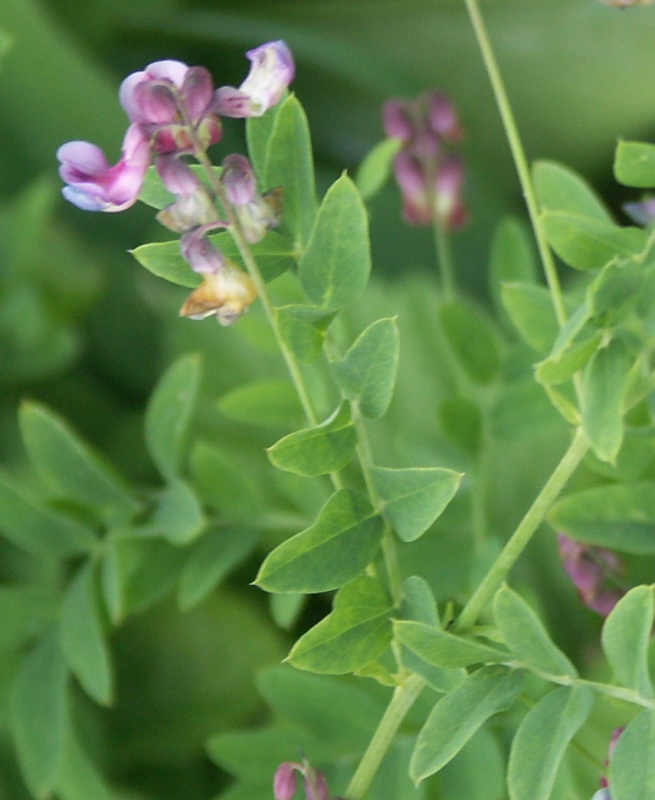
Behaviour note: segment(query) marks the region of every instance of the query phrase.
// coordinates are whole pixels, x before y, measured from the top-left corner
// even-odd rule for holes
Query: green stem
[[[378,769],[403,720],[425,685],[425,681],[419,675],[413,675],[395,689],[391,700],[345,793],[346,800],[361,800],[365,796]]]
[[[454,301],[457,296],[457,287],[449,234],[444,230],[442,226],[435,222],[434,227],[435,246],[436,250],[442,288],[443,301],[448,302]]]
[[[527,160],[507,94],[484,23],[476,0],[465,0],[466,5],[495,97],[517,172],[535,236],[539,253],[543,266],[553,305],[560,328],[566,323],[567,317],[558,275],[541,220]]]
[[[485,606],[502,583],[532,538],[550,508],[565,486],[590,446],[582,429],[578,429],[570,446],[515,530],[482,582],[478,587],[462,611],[455,625],[455,630],[460,631],[468,630],[474,625]]]

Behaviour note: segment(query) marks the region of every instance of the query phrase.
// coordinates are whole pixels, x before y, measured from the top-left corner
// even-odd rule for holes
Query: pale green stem
[[[363,800],[377,771],[403,720],[425,685],[425,681],[419,675],[413,675],[395,689],[392,698],[346,791],[345,796],[347,800]]]
[[[457,287],[449,234],[442,226],[435,222],[433,227],[438,264],[441,279],[442,297],[443,301],[448,302],[454,301],[457,296]]]
[[[515,165],[534,232],[539,253],[542,262],[554,309],[560,328],[566,323],[567,316],[557,270],[545,235],[531,178],[529,166],[506,91],[484,23],[476,0],[465,0],[466,5],[491,84]]]
[[[578,429],[570,446],[517,527],[483,580],[465,606],[455,624],[455,630],[460,631],[468,630],[474,625],[483,609],[507,576],[513,566],[527,546],[547,513],[563,489],[589,448],[589,444],[582,430]]]

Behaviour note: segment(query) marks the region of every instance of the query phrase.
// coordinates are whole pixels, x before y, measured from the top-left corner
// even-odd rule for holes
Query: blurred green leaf
[[[46,626],[54,622],[58,613],[59,597],[53,588],[39,583],[32,584],[6,585],[0,586],[0,619],[3,623],[0,627],[0,654],[20,648],[42,631]]]
[[[71,735],[68,738],[57,780],[56,790],[58,799],[67,800],[87,800],[91,798],[95,800],[117,800],[116,796],[112,793],[89,758],[83,750],[76,736]]]
[[[499,345],[497,334],[494,327],[482,312],[460,302],[456,303],[442,303],[438,309],[438,317],[441,328],[459,364],[470,379],[481,384],[489,383],[496,375],[500,366]]]
[[[501,298],[505,283],[532,284],[536,282],[538,272],[534,244],[532,234],[523,221],[512,217],[507,217],[500,222],[495,230],[491,245],[489,268],[489,282],[491,295],[497,310],[501,310],[502,304]]]
[[[355,180],[363,200],[368,201],[376,195],[391,175],[393,162],[395,157],[403,144],[399,139],[385,138],[378,143],[364,156],[359,165]]]
[[[593,693],[589,688],[580,686],[572,687],[563,686],[551,691],[530,710],[519,727],[511,747],[508,771],[508,787],[511,800],[549,800],[561,760],[570,741],[589,715],[593,702]]]
[[[282,438],[266,451],[273,465],[280,469],[309,477],[315,477],[340,470],[350,461],[354,452],[357,438],[347,403],[342,403],[329,418],[316,427],[293,432]]]
[[[612,789],[612,800],[649,800],[655,792],[655,713],[651,710],[645,710],[629,723],[619,738],[609,766],[609,777]]]
[[[203,510],[192,489],[182,480],[172,479],[159,496],[155,512],[146,527],[152,527],[153,531],[164,536],[171,544],[182,545],[187,545],[198,537],[204,529],[206,522]]]
[[[535,190],[541,210],[560,211],[604,222],[613,223],[612,218],[608,210],[597,195],[585,180],[571,169],[557,162],[544,160],[535,162],[532,172]]]
[[[343,488],[334,493],[320,511],[316,520],[311,527],[287,540],[270,553],[262,564],[255,582],[262,589],[273,592],[314,593],[338,588],[358,576],[373,559],[379,547],[383,528],[382,521],[365,498]]]
[[[495,595],[493,606],[496,624],[507,646],[516,660],[528,667],[556,675],[577,676],[577,671],[571,662],[551,640],[542,622],[537,615],[522,598],[508,587],[504,586]]]
[[[606,620],[602,632],[602,645],[617,682],[628,689],[632,689],[647,697],[653,697],[653,688],[649,673],[648,656],[655,612],[654,593],[654,586],[636,586],[620,599]]]
[[[439,423],[445,437],[459,447],[469,456],[474,456],[479,453],[482,445],[483,427],[483,422],[481,410],[478,405],[470,399],[460,396],[451,396],[439,404],[437,411]]]
[[[175,478],[180,472],[185,454],[186,440],[200,385],[200,358],[195,355],[186,355],[171,365],[158,383],[149,400],[146,412],[145,425],[146,444],[153,461],[163,476],[167,478]]]
[[[615,261],[606,266],[592,282],[587,289],[586,297],[590,316],[596,325],[606,327],[616,325],[634,306],[639,298],[639,293],[642,288],[646,278],[646,274],[643,263],[634,259]]]
[[[264,191],[272,187],[262,185],[265,175],[267,149],[277,116],[288,96],[286,92],[284,97],[275,106],[259,117],[250,117],[246,119],[246,139],[249,158],[260,184],[259,191]]]
[[[204,505],[230,519],[251,519],[259,516],[262,512],[262,497],[255,475],[240,466],[234,454],[215,446],[202,441],[196,443],[192,448],[189,467],[192,484],[197,495]]]
[[[335,362],[332,366],[333,373],[345,397],[357,405],[364,416],[377,419],[385,414],[391,400],[396,379],[399,355],[399,339],[396,318],[378,320],[367,327],[357,338],[341,361]]]
[[[650,188],[655,187],[655,144],[620,140],[616,147],[614,163],[614,174],[617,181],[623,185],[635,188]]]
[[[113,678],[109,652],[105,637],[102,608],[93,565],[88,563],[82,567],[71,581],[64,598],[60,623],[60,636],[61,646],[67,663],[72,673],[76,676],[87,693],[100,704],[108,705],[112,702],[113,690]]]
[[[441,468],[421,468],[393,469],[373,466],[370,471],[371,480],[380,502],[383,514],[402,541],[410,542],[420,537],[443,512],[456,493],[463,475],[452,470]]]
[[[554,505],[548,516],[549,523],[557,530],[565,533],[575,540],[613,550],[641,555],[655,553],[655,484],[646,482],[607,485],[570,493]]]
[[[333,612],[297,640],[286,660],[294,667],[312,672],[331,674],[344,674],[354,672],[372,662],[385,651],[391,640],[391,627],[389,621],[392,605],[379,581],[371,577],[362,576],[342,587],[335,596]]]
[[[545,287],[526,283],[504,283],[501,289],[502,303],[512,322],[524,341],[539,353],[547,353],[551,348],[559,332],[559,328],[552,301],[548,291]]]
[[[297,305],[287,305],[276,309],[276,317],[283,337],[288,345],[299,360],[304,363],[311,363],[319,355],[325,336],[325,332],[337,313],[333,311],[326,311],[316,306],[295,304]]]
[[[62,760],[68,732],[69,719],[68,670],[56,636],[53,631],[43,636],[26,656],[13,686],[11,696],[11,728],[19,761],[26,783],[33,795],[43,797],[51,793],[55,786]]]
[[[602,335],[597,333],[560,351],[556,356],[552,355],[535,365],[535,379],[544,384],[559,384],[568,380],[585,365],[598,349],[602,339]]]
[[[455,635],[423,623],[411,621],[395,621],[394,626],[394,633],[399,642],[429,664],[447,669],[454,669],[479,664],[501,663],[510,660],[509,654],[496,648],[491,647],[473,639]]]
[[[221,412],[230,419],[246,423],[268,426],[294,426],[296,422],[304,417],[303,411],[295,389],[289,380],[260,380],[245,384],[229,391],[220,398],[218,405]]]
[[[367,214],[360,196],[353,182],[343,174],[329,189],[323,200],[308,244],[299,261],[299,275],[302,286],[311,302],[328,309],[338,309],[354,300],[360,295],[367,283],[371,267]]]
[[[523,677],[521,672],[507,670],[500,667],[484,667],[469,676],[462,684],[437,702],[420,732],[410,764],[410,775],[415,782],[421,781],[438,771],[456,755],[476,732],[491,716],[510,707],[522,689]]]

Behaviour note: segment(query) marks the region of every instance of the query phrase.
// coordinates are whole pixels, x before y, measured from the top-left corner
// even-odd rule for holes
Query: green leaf
[[[145,204],[158,210],[160,210],[172,203],[177,199],[176,195],[168,191],[164,185],[162,179],[154,166],[150,166],[147,170],[141,191],[139,195],[139,200]],[[204,167],[198,164],[190,164],[190,168],[205,186],[209,187],[209,181]],[[221,167],[211,167],[216,178],[220,178],[222,171]]]
[[[403,144],[399,139],[385,138],[375,145],[364,157],[359,165],[355,180],[363,200],[368,201],[376,195],[391,175],[394,158]]]
[[[297,641],[286,660],[296,668],[324,674],[345,674],[353,672],[371,663],[385,651],[391,640],[391,628],[389,620],[392,605],[379,581],[371,577],[362,576],[347,584],[336,593],[333,610],[327,617],[312,628]]]
[[[641,555],[655,553],[655,483],[638,482],[602,486],[572,493],[555,503],[548,516],[549,523],[557,530],[565,533],[575,540],[613,550]]]
[[[399,642],[427,663],[447,669],[455,669],[476,664],[500,663],[510,661],[510,655],[506,652],[488,646],[472,639],[452,634],[421,622],[407,621],[395,621],[394,626],[394,633]]]
[[[549,352],[559,332],[559,327],[550,294],[545,287],[523,283],[507,283],[502,286],[501,295],[503,305],[513,324],[524,341],[540,354]]]
[[[618,182],[626,186],[637,188],[650,188],[655,187],[655,144],[627,141],[620,140],[617,145],[614,162],[614,174]]]
[[[228,392],[221,397],[218,404],[220,411],[230,419],[246,423],[267,426],[291,426],[304,417],[303,411],[295,389],[289,380],[257,380],[238,387]]]
[[[69,736],[66,746],[56,786],[57,797],[63,800],[105,800],[116,800],[115,795],[111,793],[109,789],[94,765],[86,754],[75,736]]]
[[[246,139],[249,159],[255,173],[261,181],[264,177],[265,171],[267,150],[270,139],[279,110],[288,97],[287,92],[280,102],[259,117],[250,117],[246,119]],[[271,187],[264,187],[260,186],[260,190]]]
[[[382,512],[401,540],[408,542],[413,541],[421,536],[443,512],[456,493],[462,478],[462,474],[445,468],[423,468],[393,469],[373,466],[370,471],[370,477],[382,508]]]
[[[600,199],[586,181],[576,173],[564,166],[556,162],[543,160],[535,163],[532,171],[535,189],[541,210],[560,211],[609,223],[613,222],[611,215]]]
[[[12,651],[18,651],[26,644],[56,620],[59,610],[59,596],[55,588],[41,583],[24,583],[0,586],[0,618],[2,622],[0,629],[0,657]]]
[[[377,419],[385,414],[391,400],[396,379],[399,354],[399,340],[397,322],[395,318],[379,319],[370,325],[359,335],[342,360],[332,365],[333,373],[345,397],[357,405],[364,416]]]
[[[307,244],[316,215],[316,198],[313,159],[310,132],[305,112],[297,98],[291,94],[277,109],[271,133],[267,143],[264,171],[260,178],[264,188],[269,189],[279,186],[283,187],[284,193],[283,219],[285,224],[293,234],[296,244],[302,246]]]
[[[458,395],[451,395],[445,399],[438,405],[437,412],[440,429],[448,440],[460,448],[466,455],[474,457],[480,452],[483,439],[483,422],[481,409],[476,403],[469,399]]]
[[[106,644],[99,593],[92,565],[87,562],[70,582],[63,601],[60,624],[60,636],[61,646],[67,663],[87,693],[100,704],[107,705],[111,704],[113,693],[113,679],[108,648]]]
[[[327,329],[335,316],[336,312],[325,310],[315,306],[296,304],[277,308],[275,312],[280,330],[285,341],[297,358],[303,363],[311,363],[320,353]]]
[[[46,797],[55,786],[68,732],[69,718],[68,671],[55,634],[51,632],[44,636],[25,658],[12,688],[10,700],[10,722],[19,762],[27,786],[35,797]]]
[[[655,795],[655,713],[651,710],[646,710],[633,719],[621,734],[610,762],[609,778],[613,800],[651,800]]]
[[[178,545],[187,545],[200,535],[206,525],[206,519],[200,504],[194,493],[186,483],[180,480],[171,480],[162,492],[153,516],[147,525],[148,528],[152,527],[153,531],[164,536],[170,543]]]
[[[280,469],[309,477],[315,477],[340,470],[351,460],[356,444],[356,434],[347,403],[342,403],[329,418],[316,427],[294,432],[284,437],[266,451],[273,465]]]
[[[248,471],[239,465],[234,455],[228,451],[200,441],[193,446],[190,459],[189,470],[194,490],[199,501],[206,507],[219,513],[222,519],[228,518],[233,520],[250,519],[260,516],[262,510],[262,500],[256,478]]]
[[[367,283],[371,267],[371,262],[367,215],[361,198],[351,179],[343,174],[328,190],[321,205],[307,248],[302,254],[298,265],[301,284],[311,302],[328,309],[338,309],[354,300],[360,295]]]
[[[523,687],[523,676],[521,672],[509,671],[500,667],[484,667],[469,676],[461,685],[437,702],[420,732],[410,764],[410,776],[417,783],[438,771],[458,753],[475,733],[491,716],[510,707]]]
[[[91,448],[58,416],[43,406],[32,402],[22,403],[19,419],[23,441],[33,463],[47,484],[64,497],[80,503],[96,513],[101,520],[105,520],[117,509],[127,513],[134,512],[138,507],[136,500],[132,497],[127,484],[107,466]]]
[[[67,558],[86,554],[94,550],[98,541],[92,530],[38,503],[26,495],[0,473],[0,533],[21,549],[38,558]]]
[[[255,583],[266,591],[300,593],[315,593],[338,588],[358,576],[373,559],[379,548],[383,527],[382,521],[364,497],[343,488],[331,496],[320,511],[316,520],[311,527],[289,539],[270,553],[261,566]]]
[[[547,694],[528,713],[519,727],[512,744],[508,769],[508,784],[510,800],[549,800],[561,760],[570,741],[589,715],[593,702],[593,693],[588,687],[560,687]]]
[[[552,641],[539,618],[526,602],[516,593],[504,585],[496,594],[494,600],[494,615],[497,626],[514,658],[523,664],[536,670],[558,675],[578,676],[574,666]]]
[[[200,385],[200,358],[194,355],[187,355],[176,361],[161,378],[149,400],[146,412],[145,427],[146,444],[153,461],[163,476],[167,478],[175,478],[181,470],[184,457],[188,432]]]
[[[653,697],[653,688],[649,674],[648,653],[655,611],[653,586],[637,586],[632,589],[620,600],[606,619],[602,633],[602,645],[617,682],[627,688],[632,689],[647,697]]]
[[[616,257],[637,255],[644,249],[646,242],[646,234],[643,230],[632,227],[622,227],[594,218],[558,211],[546,211],[541,215],[548,242],[565,263],[574,268],[584,270],[600,268]]]
[[[210,592],[214,591],[224,578],[251,555],[258,540],[256,532],[247,528],[220,528],[211,529],[191,547],[180,577],[178,593],[178,603],[182,611],[188,611],[204,600]]]
[[[559,384],[568,380],[585,365],[597,350],[602,339],[602,334],[597,333],[562,350],[556,355],[552,355],[535,365],[535,377],[541,384]]]
[[[457,361],[471,380],[481,384],[489,383],[499,371],[500,360],[496,330],[480,311],[463,304],[454,302],[441,304],[438,309],[438,317],[441,328]]]
[[[608,345],[598,350],[592,357],[583,374],[583,388],[581,408],[583,427],[595,455],[602,461],[614,463],[623,441],[624,431],[623,412],[624,398],[632,365],[632,359],[626,347],[621,339],[612,339]]]
[[[503,287],[506,283],[534,284],[537,279],[538,272],[533,239],[531,232],[523,222],[513,217],[507,217],[496,227],[491,245],[489,272],[489,278],[491,294],[497,309],[502,307],[501,295]]]
[[[586,295],[590,318],[597,327],[612,327],[625,318],[633,309],[640,298],[647,277],[642,262],[632,259],[609,263],[592,282],[587,289]]]

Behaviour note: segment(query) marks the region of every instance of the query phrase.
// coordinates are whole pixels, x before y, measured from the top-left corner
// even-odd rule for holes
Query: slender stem
[[[578,429],[570,446],[515,530],[489,571],[464,608],[455,625],[456,631],[463,631],[471,628],[489,600],[502,583],[517,560],[528,544],[550,508],[587,452],[589,445],[582,429]]]
[[[531,221],[555,312],[561,328],[566,323],[567,317],[558,275],[541,220],[527,160],[506,91],[484,23],[476,0],[465,0],[466,5],[495,97],[517,172]]]
[[[442,226],[435,222],[433,227],[435,240],[435,245],[441,280],[443,301],[448,302],[454,301],[457,295],[457,287],[449,234]]]
[[[362,800],[368,790],[373,779],[394,737],[407,713],[419,695],[426,683],[419,675],[413,675],[395,689],[391,700],[345,793],[346,800]]]

